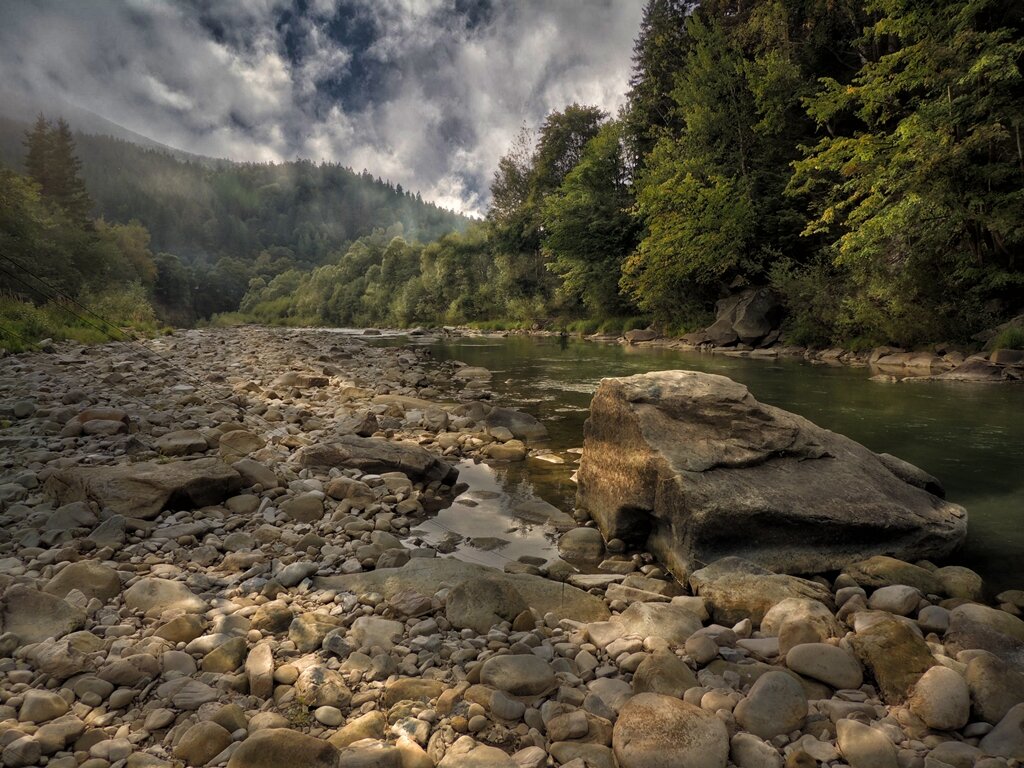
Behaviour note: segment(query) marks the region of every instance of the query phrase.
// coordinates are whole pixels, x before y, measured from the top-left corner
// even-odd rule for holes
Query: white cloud
[[[477,214],[484,212],[492,171],[524,122],[536,127],[548,112],[574,102],[597,104],[612,113],[620,106],[628,78],[632,41],[638,29],[642,0],[522,0],[494,7],[474,26],[452,12],[452,3],[439,0],[316,0],[301,19],[284,0],[233,0],[171,4],[154,0],[0,1],[0,71],[11,87],[68,100],[158,141],[194,152],[243,160],[284,160],[300,156],[335,161],[388,178],[445,206]],[[340,7],[376,22],[377,34],[358,51],[339,44],[335,14]],[[376,67],[372,90],[356,96],[338,88],[351,72],[358,54],[364,66]]]

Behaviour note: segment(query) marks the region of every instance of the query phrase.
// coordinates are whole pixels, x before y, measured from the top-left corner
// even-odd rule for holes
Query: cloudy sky
[[[497,161],[524,123],[534,128],[548,112],[575,101],[615,110],[622,102],[643,0],[0,0],[0,77],[6,88],[44,99],[62,99],[170,146],[205,155],[260,161],[306,158],[334,161],[390,179],[445,206],[476,214],[486,209],[489,182]]]

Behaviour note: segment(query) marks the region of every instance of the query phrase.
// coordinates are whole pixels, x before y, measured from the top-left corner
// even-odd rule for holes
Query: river
[[[439,518],[438,525],[462,526],[469,536],[502,535],[486,527],[488,503],[499,504],[506,513],[509,504],[534,494],[571,513],[575,487],[570,480],[574,455],[566,451],[582,446],[582,429],[592,394],[601,378],[672,369],[690,369],[725,375],[746,385],[758,400],[793,411],[828,429],[847,435],[878,452],[888,452],[912,462],[940,479],[949,499],[966,507],[970,516],[966,548],[951,561],[978,570],[994,588],[1024,587],[1024,386],[929,382],[888,384],[870,381],[869,369],[814,364],[798,359],[751,359],[650,347],[631,347],[564,338],[515,336],[507,338],[464,337],[451,340],[421,339],[437,359],[455,359],[492,370],[491,388],[504,402],[532,413],[547,425],[552,439],[546,444],[568,461],[562,466],[531,460],[519,466],[471,470],[473,491],[479,497]],[[514,527],[511,545],[500,550],[511,559],[537,548],[538,541],[527,527]],[[505,498],[494,493],[503,489]]]

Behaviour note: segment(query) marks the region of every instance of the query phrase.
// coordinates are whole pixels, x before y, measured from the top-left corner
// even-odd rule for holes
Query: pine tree
[[[28,176],[32,178],[39,186],[43,194],[48,194],[51,184],[49,173],[49,146],[52,127],[41,112],[32,129],[26,132],[23,143],[26,149],[25,168]]]
[[[640,29],[633,48],[633,71],[627,96],[627,107],[624,112],[625,137],[635,163],[642,165],[660,136],[667,132],[675,135],[681,128],[681,122],[675,112],[672,95],[677,75],[685,65],[688,40],[684,24],[692,6],[684,0],[648,0],[644,9]]]
[[[84,227],[89,226],[92,203],[80,174],[81,162],[75,154],[75,146],[70,127],[65,120],[59,119],[56,126],[50,133],[48,157],[51,186],[49,193],[44,189],[44,196],[48,196],[56,206],[63,210],[70,220]]]

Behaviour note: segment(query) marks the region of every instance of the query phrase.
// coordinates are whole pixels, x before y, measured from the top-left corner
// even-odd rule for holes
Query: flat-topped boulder
[[[797,415],[758,402],[743,385],[721,376],[689,371],[664,371],[602,381],[592,401],[578,477],[577,505],[595,519],[608,541],[616,537],[655,553],[682,580],[700,565],[728,556],[739,556],[779,573],[813,573],[840,569],[847,563],[883,554],[909,560],[946,557],[965,540],[967,511],[920,486],[936,487],[905,463],[883,458],[851,439],[822,428]]]
[[[331,443],[313,445],[305,447],[296,452],[292,462],[304,468],[352,467],[368,473],[402,472],[414,480],[432,481],[437,480],[450,484],[457,480],[459,470],[416,444],[373,437],[360,437],[356,435],[346,435]]]
[[[239,473],[217,458],[204,458],[194,460],[152,461],[102,466],[81,465],[55,471],[45,483],[46,493],[60,505],[78,501],[95,501],[106,513],[147,520],[155,518],[162,510],[170,508],[192,509],[219,503],[239,490],[243,482]]]

